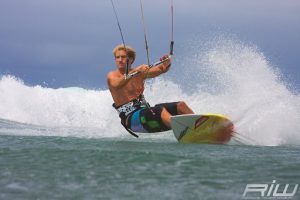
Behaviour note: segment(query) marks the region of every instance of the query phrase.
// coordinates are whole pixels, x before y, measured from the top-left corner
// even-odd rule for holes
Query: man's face
[[[125,70],[127,61],[127,55],[125,51],[124,50],[120,50],[116,52],[115,57],[115,61],[117,66],[119,70]]]

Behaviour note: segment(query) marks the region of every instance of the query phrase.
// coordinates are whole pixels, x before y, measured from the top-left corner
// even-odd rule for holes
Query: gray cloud
[[[1,55],[0,62],[0,73],[10,72],[24,79],[32,84],[36,84],[46,81],[56,80],[52,87],[75,85],[78,77],[89,86],[105,85],[105,80],[98,78],[104,76],[107,71],[111,70],[114,64],[112,58],[111,51],[114,46],[121,41],[111,6],[110,0],[25,0],[0,0],[0,51]],[[298,70],[294,69],[300,62],[295,52],[299,52],[300,40],[300,2],[293,0],[212,0],[208,1],[188,0],[174,0],[175,8],[175,40],[178,45],[185,45],[190,38],[198,34],[208,34],[215,31],[231,32],[258,45],[269,55],[279,55],[278,64],[288,68],[290,72],[300,75]],[[170,1],[152,0],[144,0],[144,8],[152,60],[167,51],[170,38]],[[140,15],[139,0],[114,0],[118,13],[126,42],[133,45],[140,53],[137,62],[145,62],[145,53],[143,39],[143,30]],[[65,78],[69,73],[71,69],[74,73],[74,80],[66,83]],[[182,53],[177,48],[176,53]]]

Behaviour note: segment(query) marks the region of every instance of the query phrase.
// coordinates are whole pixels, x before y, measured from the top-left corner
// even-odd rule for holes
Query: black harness
[[[133,132],[127,125],[126,123],[126,119],[136,111],[142,108],[149,107],[150,107],[149,103],[145,100],[144,96],[141,94],[138,98],[131,101],[127,103],[120,106],[116,106],[116,105],[114,102],[112,105],[117,111],[119,114],[120,119],[121,117],[121,123],[126,130],[133,136],[138,138],[138,135]]]

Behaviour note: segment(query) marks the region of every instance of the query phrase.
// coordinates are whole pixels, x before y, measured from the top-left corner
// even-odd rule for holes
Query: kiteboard
[[[228,143],[233,135],[234,131],[234,126],[232,122],[225,116],[220,114],[205,114],[201,115],[197,114],[190,114],[186,115],[179,115],[171,117],[171,123],[172,129],[177,140],[181,143],[200,143],[219,144],[223,144]]]

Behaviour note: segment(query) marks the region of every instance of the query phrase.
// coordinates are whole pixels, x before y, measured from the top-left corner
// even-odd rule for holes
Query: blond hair
[[[116,46],[113,50],[114,57],[115,55],[116,57],[116,52],[122,50],[126,52],[129,59],[132,59],[132,63],[131,64],[135,61],[136,56],[136,52],[133,48],[129,46],[125,46],[124,44],[120,44]]]

